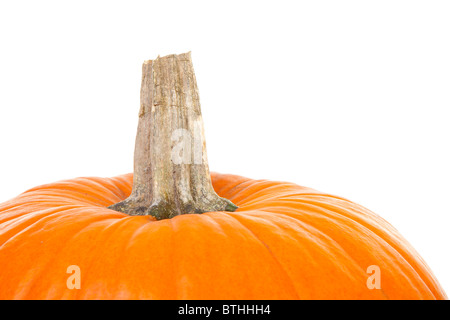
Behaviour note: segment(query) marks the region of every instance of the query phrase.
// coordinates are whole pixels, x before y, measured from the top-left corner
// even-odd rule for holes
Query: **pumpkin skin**
[[[131,216],[105,208],[128,197],[132,187],[132,174],[109,178],[77,178],[36,187],[0,205],[0,299],[447,299],[446,295],[429,268],[407,241],[387,222],[369,210],[348,200],[289,183],[250,179],[238,176],[212,173],[211,177],[215,191],[240,207],[236,212],[215,212],[181,215],[171,219],[156,221],[151,216]],[[66,269],[71,265],[78,265],[81,271],[81,289],[68,289],[66,283],[69,276]],[[366,269],[373,264],[380,267],[381,289],[369,289],[366,284],[369,276]]]

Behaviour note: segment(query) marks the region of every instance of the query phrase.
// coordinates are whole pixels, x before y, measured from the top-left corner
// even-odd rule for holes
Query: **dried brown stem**
[[[200,213],[214,211],[234,211],[238,208],[228,200],[218,196],[212,186],[207,159],[202,117],[201,113],[198,90],[190,53],[171,55],[144,62],[142,69],[141,98],[138,127],[135,147],[133,189],[131,195],[123,201],[108,207],[111,209],[133,215],[151,215],[159,219],[171,218],[177,215],[191,213]]]

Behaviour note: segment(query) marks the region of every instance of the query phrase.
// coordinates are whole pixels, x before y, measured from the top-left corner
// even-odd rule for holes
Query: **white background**
[[[449,223],[450,219],[450,126],[450,1],[233,1],[221,2],[179,1],[0,1],[0,203],[36,185],[81,176],[113,176],[132,171],[142,62],[162,55],[191,51],[200,91],[210,167],[212,171],[237,174],[249,177],[289,181],[348,198],[365,206],[392,223],[420,253],[430,266],[446,291],[450,293]]]

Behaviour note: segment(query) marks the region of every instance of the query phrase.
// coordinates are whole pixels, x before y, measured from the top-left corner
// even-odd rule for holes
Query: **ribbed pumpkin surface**
[[[197,215],[183,215],[167,220],[155,221],[149,216],[129,216],[105,208],[124,199],[131,193],[132,174],[109,178],[77,178],[36,187],[0,205],[0,299],[446,299],[445,294],[430,270],[417,253],[391,225],[374,213],[348,200],[289,183],[254,180],[232,175],[213,174],[213,186],[220,196],[227,198],[240,207],[236,212],[213,212]],[[69,289],[66,284],[68,278],[67,267],[71,265],[78,265],[81,271],[81,289]],[[366,268],[372,264],[380,267],[381,289],[368,289],[366,283],[369,275]]]

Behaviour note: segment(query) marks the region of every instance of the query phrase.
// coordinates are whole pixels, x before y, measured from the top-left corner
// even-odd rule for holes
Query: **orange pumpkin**
[[[232,175],[212,174],[212,180],[218,194],[229,199],[240,207],[236,212],[212,212],[201,214],[188,214],[158,221],[149,216],[131,216],[105,208],[126,198],[132,190],[132,174],[111,178],[81,178],[53,183],[34,188],[0,205],[0,299],[446,299],[446,295],[428,267],[416,252],[389,223],[370,211],[348,200],[289,183],[254,180]],[[372,264],[380,267],[381,289],[369,289],[367,281],[371,274],[366,271]],[[70,265],[78,265],[80,272],[80,289],[68,289],[67,280],[72,274],[66,272]]]
[[[141,91],[141,104],[136,142],[134,173],[112,178],[79,178],[36,187],[0,205],[0,299],[446,299],[445,293],[423,260],[392,226],[374,213],[348,200],[289,183],[254,180],[232,175],[210,174],[207,164],[198,93],[190,53],[168,56],[144,63]],[[183,144],[174,145],[173,132],[179,133],[190,134]],[[192,164],[189,152],[184,150],[197,150]]]

